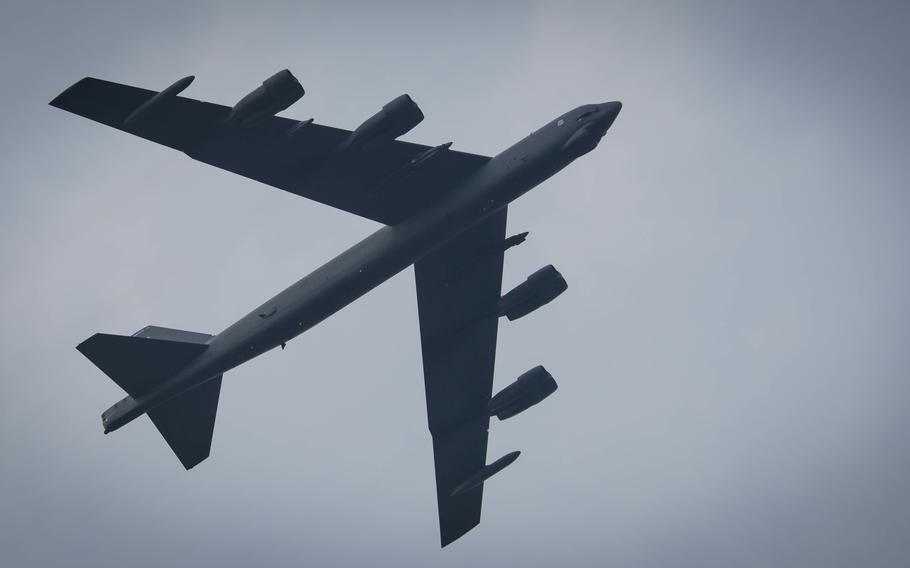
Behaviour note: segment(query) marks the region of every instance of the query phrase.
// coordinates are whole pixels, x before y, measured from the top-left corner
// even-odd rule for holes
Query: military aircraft
[[[160,92],[84,77],[54,99],[51,105],[180,151],[197,160],[384,224],[379,230],[309,274],[216,335],[148,326],[129,336],[97,333],[78,345],[77,349],[129,394],[102,414],[104,433],[111,432],[146,413],[187,470],[208,458],[223,373],[300,335],[410,265],[414,264],[428,417],[434,452],[441,545],[447,546],[479,523],[484,481],[514,461],[520,452],[514,452],[486,465],[489,417],[509,418],[538,403],[557,389],[555,380],[542,366],[534,367],[496,395],[492,396],[498,318],[518,319],[549,302],[568,288],[564,279],[552,265],[540,269],[507,294],[500,295],[505,250],[524,241],[527,233],[506,237],[507,205],[598,145],[622,108],[619,102],[584,105],[563,114],[493,158],[452,150],[451,143],[428,146],[397,140],[423,120],[423,113],[407,93],[394,99],[353,131],[275,116],[301,98],[305,90],[289,70],[281,70],[231,107],[178,96],[195,78],[186,76]]]

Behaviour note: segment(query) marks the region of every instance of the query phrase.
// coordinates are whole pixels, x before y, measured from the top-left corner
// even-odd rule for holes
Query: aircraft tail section
[[[97,333],[76,348],[130,395],[116,404],[101,415],[106,433],[143,414],[137,400],[175,375],[206,350],[211,335],[153,326],[148,326],[130,336]],[[222,377],[219,375],[148,410],[149,416],[185,468],[189,469],[208,457],[210,448]]]
[[[149,326],[130,336],[125,336],[97,333],[79,345],[77,349],[131,396],[136,398],[148,392],[172,376],[207,349],[206,341],[213,336],[205,334]]]
[[[150,410],[148,414],[154,424],[187,470],[198,464],[209,456],[222,379],[221,374],[192,389]]]

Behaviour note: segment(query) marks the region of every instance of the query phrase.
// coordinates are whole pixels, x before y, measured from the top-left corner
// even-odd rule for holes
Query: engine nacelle
[[[491,399],[488,404],[489,414],[497,416],[501,421],[518,414],[543,400],[557,390],[557,384],[550,373],[542,366],[537,366],[519,376],[516,381],[504,388]]]
[[[262,85],[241,99],[233,108],[227,120],[238,123],[245,127],[253,126],[287,108],[302,97],[305,91],[299,82],[287,68],[264,80]]]
[[[525,281],[500,298],[496,308],[498,317],[506,316],[509,320],[515,320],[528,314],[553,300],[567,289],[567,283],[561,274],[557,271],[553,265],[548,265],[529,276]]]
[[[356,151],[373,142],[393,140],[411,130],[424,119],[424,115],[418,106],[407,94],[403,94],[382,107],[380,111],[368,119],[352,132],[342,145],[342,149]]]

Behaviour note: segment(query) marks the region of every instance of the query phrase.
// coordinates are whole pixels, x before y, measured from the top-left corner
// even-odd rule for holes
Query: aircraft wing
[[[230,107],[178,96],[164,96],[142,120],[125,121],[158,92],[88,77],[77,82],[53,100],[51,105],[184,152],[192,158],[307,198],[386,224],[396,224],[442,198],[468,176],[488,161],[489,157],[444,149],[418,164],[411,164],[432,147],[397,140],[379,141],[359,151],[339,152],[338,148],[352,134],[349,130],[273,116],[253,125],[244,125],[226,120],[232,111]]]
[[[452,490],[485,467],[489,422],[487,407],[492,391],[498,319],[494,313],[500,296],[503,267],[503,250],[498,246],[505,237],[507,211],[503,209],[415,264],[415,270],[429,427],[433,442],[441,541],[444,546],[457,539],[480,522],[483,484],[452,497]]]

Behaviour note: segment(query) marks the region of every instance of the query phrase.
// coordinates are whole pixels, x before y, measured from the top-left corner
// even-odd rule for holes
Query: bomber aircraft
[[[208,458],[223,373],[295,338],[399,272],[414,264],[429,428],[433,445],[441,543],[444,547],[479,524],[484,481],[516,460],[518,451],[486,464],[489,417],[510,418],[555,392],[557,383],[542,366],[533,367],[496,395],[492,393],[498,318],[518,319],[549,302],[568,288],[564,278],[552,265],[540,269],[507,294],[501,295],[504,252],[525,240],[527,232],[506,237],[507,205],[598,145],[622,108],[619,102],[583,105],[559,116],[494,157],[451,150],[451,143],[429,146],[397,140],[423,120],[423,113],[407,93],[394,99],[353,131],[276,116],[302,97],[305,91],[291,72],[282,69],[231,107],[179,96],[195,78],[186,76],[160,92],[84,77],[55,98],[50,105],[181,151],[194,159],[384,224],[382,228],[270,299],[217,335],[147,325],[130,336],[97,333],[76,347],[128,394],[100,416],[106,434],[146,413],[187,470]]]

